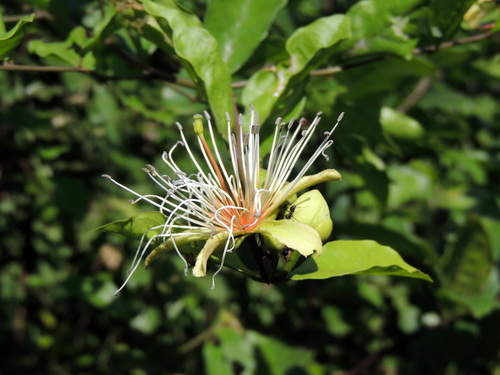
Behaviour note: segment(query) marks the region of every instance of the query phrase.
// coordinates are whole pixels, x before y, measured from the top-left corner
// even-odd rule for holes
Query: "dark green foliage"
[[[471,1],[380,0],[346,1],[233,1],[238,7],[225,7],[225,0],[199,1],[76,1],[8,1],[0,6],[0,115],[0,374],[325,374],[500,374],[499,262],[500,258],[500,76],[497,34],[489,34],[490,25],[462,28],[461,21]],[[147,205],[129,203],[130,196],[99,176],[107,174],[140,191],[151,191],[151,182],[141,168],[148,162],[167,174],[160,157],[178,141],[177,120],[191,136],[192,115],[209,109],[221,130],[225,125],[225,113],[245,112],[250,103],[261,113],[262,133],[271,134],[274,116],[311,118],[322,110],[322,130],[329,130],[342,110],[347,114],[334,135],[335,144],[329,160],[318,159],[311,173],[332,167],[340,171],[343,181],[318,186],[330,205],[334,226],[331,240],[374,240],[398,251],[405,260],[433,278],[434,283],[408,278],[366,275],[289,282],[272,287],[226,268],[216,280],[216,289],[210,292],[211,278],[184,277],[182,261],[172,252],[161,256],[146,271],[140,267],[118,298],[112,295],[124,279],[139,242],[96,230],[99,226],[152,210]],[[183,170],[195,172],[188,159],[178,158]],[[424,52],[443,43],[456,40],[430,55]],[[401,269],[389,267],[375,271],[397,274]],[[499,19],[492,7],[485,20]],[[118,232],[128,223],[114,223]]]

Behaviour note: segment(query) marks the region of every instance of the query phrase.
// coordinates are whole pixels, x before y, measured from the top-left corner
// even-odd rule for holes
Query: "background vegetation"
[[[466,15],[474,0],[419,0],[307,1],[281,0],[187,1],[7,0],[0,5],[0,145],[0,316],[1,374],[433,374],[500,374],[500,312],[498,278],[500,251],[500,58],[495,23],[498,13],[496,1],[482,1]],[[177,141],[176,121],[189,125],[193,114],[209,109],[221,127],[225,112],[242,112],[252,103],[261,114],[264,132],[268,132],[276,117],[310,117],[322,110],[325,131],[342,111],[346,112],[328,161],[321,159],[316,168],[334,167],[342,173],[344,181],[321,185],[334,219],[333,239],[372,239],[398,250],[408,262],[432,276],[435,282],[383,276],[351,276],[326,280],[292,282],[277,286],[261,285],[227,269],[218,279],[216,291],[209,291],[210,278],[183,277],[181,260],[168,253],[147,270],[138,271],[119,298],[112,294],[123,279],[138,242],[94,231],[99,225],[146,210],[129,204],[127,194],[99,176],[105,172],[138,189],[149,182],[140,168],[147,162],[159,166],[161,153]]]

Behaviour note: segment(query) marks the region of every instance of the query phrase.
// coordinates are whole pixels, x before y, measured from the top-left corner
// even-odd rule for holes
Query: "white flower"
[[[322,249],[321,239],[317,232],[306,224],[289,220],[275,220],[279,207],[298,191],[321,182],[340,179],[340,174],[332,168],[312,176],[305,175],[312,164],[333,143],[330,137],[344,114],[340,115],[336,123],[299,171],[295,171],[297,161],[304,151],[320,121],[319,113],[309,126],[304,119],[298,122],[282,123],[281,119],[277,119],[271,150],[266,164],[265,175],[261,173],[260,130],[258,115],[252,107],[248,132],[243,127],[241,114],[234,130],[228,115],[227,128],[228,150],[219,151],[210,117],[205,111],[209,137],[205,137],[202,115],[194,115],[194,130],[197,136],[199,149],[203,157],[198,159],[186,138],[182,126],[177,122],[181,138],[169,152],[164,152],[162,158],[171,171],[171,177],[159,174],[155,167],[149,165],[143,169],[163,191],[163,195],[151,194],[141,194],[128,188],[107,175],[102,175],[138,198],[132,202],[147,201],[165,216],[165,223],[154,227],[144,234],[127,279],[117,293],[123,288],[141,261],[150,244],[159,238],[165,241],[146,258],[147,265],[160,254],[174,248],[185,263],[187,272],[188,264],[179,250],[179,246],[194,241],[206,240],[205,245],[197,256],[193,271],[195,277],[205,276],[208,259],[216,249],[222,249],[221,264],[211,280],[214,288],[214,279],[223,266],[226,253],[233,251],[249,234],[260,233],[296,250],[305,257],[315,252],[320,253]],[[189,175],[178,167],[173,156],[182,147],[192,160],[195,172]],[[286,238],[288,230],[297,231],[309,239],[299,244]],[[142,246],[143,242],[150,231],[157,232]],[[223,162],[229,158],[228,166]]]

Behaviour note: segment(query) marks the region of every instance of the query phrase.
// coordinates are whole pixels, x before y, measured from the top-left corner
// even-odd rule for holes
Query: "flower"
[[[234,130],[228,115],[227,124],[227,138],[229,142],[229,166],[225,165],[226,154],[222,155],[217,144],[210,116],[205,112],[209,137],[207,141],[202,115],[195,115],[193,124],[202,158],[197,158],[185,136],[183,127],[177,123],[181,138],[169,152],[163,152],[162,159],[173,173],[171,177],[159,174],[155,167],[148,165],[143,170],[164,191],[163,195],[141,194],[123,185],[107,175],[102,175],[138,198],[132,202],[145,201],[156,207],[165,217],[165,223],[152,227],[144,234],[127,278],[117,293],[123,288],[140,263],[145,253],[153,241],[161,239],[165,242],[150,253],[146,260],[146,266],[163,252],[174,249],[185,263],[187,275],[188,263],[179,250],[179,246],[196,241],[206,241],[196,258],[193,273],[196,277],[206,276],[208,259],[218,249],[222,249],[221,264],[212,277],[212,290],[215,278],[222,268],[226,254],[236,249],[247,236],[258,233],[276,244],[297,250],[303,256],[322,253],[322,234],[306,223],[294,220],[279,220],[278,211],[284,203],[299,191],[321,182],[341,179],[340,174],[332,168],[311,176],[305,175],[312,164],[332,144],[331,135],[342,118],[343,112],[335,124],[301,169],[288,181],[320,121],[320,112],[308,127],[306,119],[285,123],[278,117],[266,170],[262,174],[258,114],[251,108],[249,128],[245,131],[241,114]],[[174,159],[174,154],[182,146],[194,165],[195,173],[189,175],[180,169]],[[150,231],[156,233],[142,246]]]

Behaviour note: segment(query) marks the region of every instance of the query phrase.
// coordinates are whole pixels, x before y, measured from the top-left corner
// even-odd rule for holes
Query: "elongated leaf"
[[[96,229],[96,230],[121,234],[128,237],[136,239],[140,239],[144,233],[148,232],[146,237],[150,238],[157,234],[161,233],[163,228],[162,226],[165,222],[165,216],[159,212],[155,211],[150,212],[146,212],[130,217],[129,219],[116,221],[106,224]],[[151,229],[157,227],[157,229]]]
[[[232,90],[230,84],[230,71],[222,59],[217,41],[203,26],[198,18],[177,5],[174,1],[170,0],[165,1],[160,4],[149,0],[142,0],[147,13],[155,17],[165,33],[172,41],[173,47],[187,71],[191,74],[191,78],[201,87],[208,99],[209,104],[219,129],[225,131],[226,117],[226,112],[232,114]]]
[[[242,101],[245,105],[253,104],[259,113],[262,123],[269,116],[280,97],[289,95],[288,109],[292,109],[302,98],[306,80],[305,77],[314,66],[316,55],[323,50],[330,48],[342,40],[350,37],[350,22],[344,15],[335,15],[321,18],[306,26],[297,30],[287,41],[286,49],[291,59],[278,65],[274,71],[267,69],[256,72],[250,79],[243,92]],[[291,85],[294,89],[288,91],[287,87],[294,76],[298,78]]]
[[[9,52],[18,46],[24,36],[25,32],[25,24],[33,22],[34,18],[34,14],[31,15],[25,16],[20,20],[17,23],[12,29],[5,33],[0,34],[0,59],[2,59],[9,54]]]
[[[277,12],[286,4],[287,0],[234,0],[230,1],[222,0],[213,0],[209,2],[204,21],[206,27],[218,41],[223,60],[226,62],[231,72],[237,71],[248,59],[262,40],[267,36],[269,28],[275,17]]]
[[[315,259],[311,258],[307,260],[295,270],[291,273],[293,280],[314,279],[322,279],[353,274],[361,275],[362,274],[403,276],[433,281],[430,277],[417,269],[407,264],[396,251],[389,247],[381,245],[374,241],[366,240],[361,241],[335,241],[327,243],[323,248],[323,254]]]

